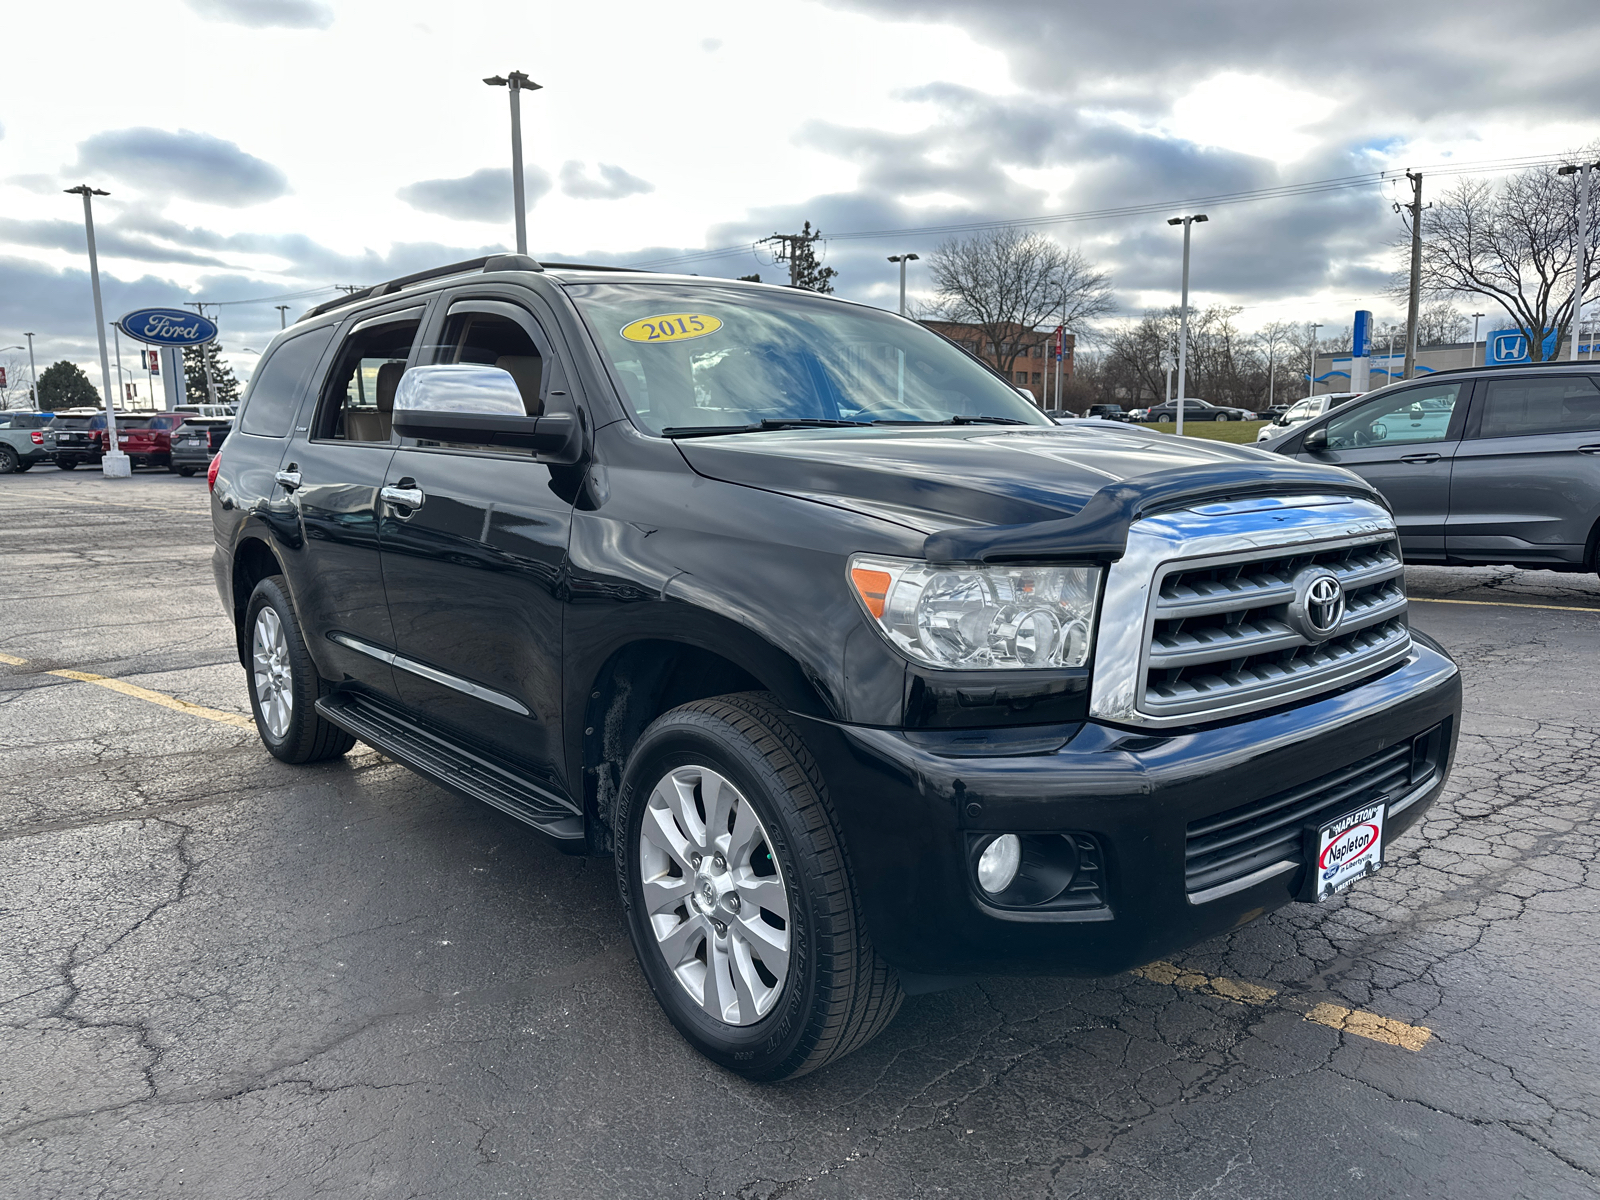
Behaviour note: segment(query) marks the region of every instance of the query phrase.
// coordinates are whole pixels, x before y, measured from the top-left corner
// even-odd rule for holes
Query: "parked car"
[[[1270,441],[1283,436],[1293,428],[1328,412],[1368,393],[1352,392],[1314,394],[1287,407],[1259,430],[1256,439],[1258,443]]]
[[[1187,398],[1184,402],[1184,421],[1205,421],[1256,420],[1256,414],[1251,410],[1213,405],[1201,399]],[[1143,419],[1148,422],[1176,421],[1178,408],[1175,400],[1148,408]]]
[[[156,466],[165,467],[171,462],[171,438],[174,431],[185,422],[186,414],[177,412],[156,414],[140,413],[130,419],[118,416],[118,445],[130,457],[130,467]]]
[[[265,749],[290,764],[341,756],[358,738],[457,794],[490,803],[571,853],[614,856],[624,918],[649,987],[683,1036],[717,1064],[759,1080],[801,1075],[867,1042],[891,1021],[903,995],[993,973],[1123,973],[1295,901],[1323,899],[1372,871],[1445,786],[1460,722],[1461,682],[1448,654],[1410,626],[1394,525],[1376,490],[1357,476],[1240,447],[1087,421],[1055,425],[992,371],[915,321],[786,286],[540,264],[524,255],[500,255],[399,279],[319,306],[269,345],[211,473],[215,572]]]
[[[1303,462],[1338,466],[1359,474],[1381,491],[1392,508],[1406,561],[1454,564],[1502,564],[1567,571],[1600,571],[1600,363],[1551,363],[1534,366],[1459,369],[1388,386],[1297,427],[1270,448]]]
[[[46,445],[46,434],[56,414],[49,412],[19,411],[0,411],[0,474],[25,472],[38,463],[49,461],[54,452]]]
[[[106,435],[107,419],[104,410],[92,408],[75,408],[58,411],[45,436],[45,446],[53,453],[56,465],[63,470],[71,470],[82,464],[96,465],[100,463],[106,450]],[[128,419],[132,414],[117,413],[119,422]]]
[[[187,403],[175,405],[172,411],[183,414],[211,418],[219,418],[232,419],[236,413],[236,406],[227,404],[212,404]]]
[[[169,469],[187,478],[208,467],[213,456],[218,452],[234,424],[230,419],[197,417],[190,416],[171,433]]]
[[[1123,410],[1121,406],[1116,404],[1094,404],[1087,407],[1085,417],[1098,417],[1106,419],[1119,421],[1127,419],[1128,415]]]
[[[1079,419],[1078,414],[1069,409],[1044,409],[1044,415],[1059,424]]]

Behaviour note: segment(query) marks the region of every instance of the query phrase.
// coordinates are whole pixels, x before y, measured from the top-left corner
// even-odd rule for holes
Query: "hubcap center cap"
[[[716,908],[720,893],[710,874],[705,871],[696,874],[693,895],[693,903],[700,912],[709,914]]]

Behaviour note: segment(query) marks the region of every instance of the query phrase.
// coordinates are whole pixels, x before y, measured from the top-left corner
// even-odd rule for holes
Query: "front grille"
[[[1410,648],[1402,563],[1397,541],[1390,539],[1292,553],[1260,554],[1168,566],[1153,590],[1149,638],[1145,653],[1141,711],[1163,717],[1259,707],[1300,698],[1351,682],[1397,662]],[[1288,608],[1295,595],[1294,576],[1309,566],[1324,567],[1338,577],[1345,594],[1345,615],[1330,638],[1312,643],[1288,622]]]
[[[1229,887],[1276,866],[1285,873],[1304,864],[1304,830],[1379,799],[1389,802],[1433,779],[1443,766],[1446,728],[1443,724],[1312,781],[1187,825],[1185,854],[1185,885],[1189,896],[1197,903],[1237,889]]]

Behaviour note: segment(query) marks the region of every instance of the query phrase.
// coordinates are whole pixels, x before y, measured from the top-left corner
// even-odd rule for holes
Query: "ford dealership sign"
[[[196,313],[179,309],[149,308],[125,314],[117,323],[121,330],[132,338],[152,345],[177,347],[201,345],[212,341],[217,337],[218,329],[214,322]]]

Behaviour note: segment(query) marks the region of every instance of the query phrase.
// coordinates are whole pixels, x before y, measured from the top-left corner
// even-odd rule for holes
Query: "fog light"
[[[1012,884],[1016,877],[1021,864],[1021,842],[1016,834],[1003,834],[992,841],[983,851],[978,861],[977,874],[981,887],[991,894],[1001,893]]]

